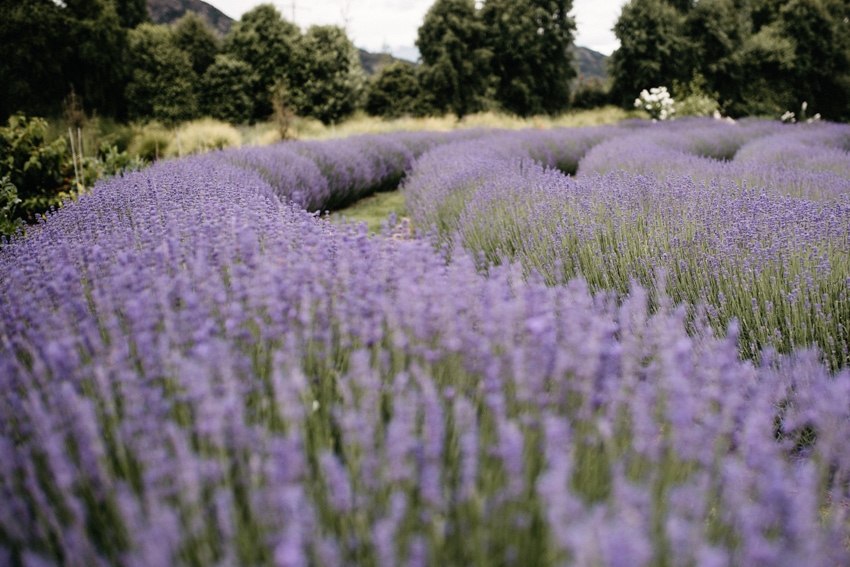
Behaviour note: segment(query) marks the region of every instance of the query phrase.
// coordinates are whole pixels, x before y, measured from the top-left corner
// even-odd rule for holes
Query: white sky
[[[373,52],[380,52],[386,47],[395,55],[411,59],[416,57],[415,42],[418,28],[434,0],[210,0],[206,1],[237,21],[244,12],[261,3],[273,3],[286,19],[293,20],[304,29],[314,24],[333,24],[345,27],[355,45]],[[618,47],[618,42],[611,30],[626,0],[574,0],[572,15],[576,18],[577,26],[576,45],[587,47],[608,55]]]

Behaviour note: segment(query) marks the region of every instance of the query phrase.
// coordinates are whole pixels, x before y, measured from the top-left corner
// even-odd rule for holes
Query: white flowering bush
[[[672,117],[676,112],[674,100],[665,86],[655,87],[648,90],[642,90],[639,97],[635,101],[635,107],[646,110],[650,115],[653,120],[665,120]]]
[[[800,120],[809,123],[820,121],[821,117],[820,113],[817,113],[810,117],[806,116],[808,105],[805,100],[801,105]],[[797,116],[795,112],[787,111],[779,119],[784,123],[793,123],[797,122]]]

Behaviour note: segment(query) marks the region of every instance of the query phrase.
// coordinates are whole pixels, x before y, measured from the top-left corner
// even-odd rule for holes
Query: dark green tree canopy
[[[0,0],[3,16],[0,20],[0,107],[1,120],[18,112],[43,115],[57,112],[63,96],[67,93],[68,85],[65,79],[63,66],[69,50],[64,37],[65,20],[59,7],[50,0]]]
[[[365,109],[370,115],[391,118],[396,118],[408,114],[412,115],[417,114],[418,110],[419,87],[415,67],[408,63],[401,61],[396,61],[381,68],[377,75],[371,82],[369,86]]]
[[[673,81],[688,82],[692,72],[692,58],[691,45],[685,33],[685,16],[674,7],[663,0],[633,0],[624,6],[614,28],[614,32],[621,45],[612,55],[609,61],[609,68],[613,81],[611,95],[613,100],[625,106],[631,105],[641,90],[657,86],[672,85]]]
[[[1,0],[0,8],[0,80],[0,111],[5,117],[20,110],[30,114],[59,114],[62,99],[73,89],[82,99],[88,111],[95,110],[104,115],[120,116],[123,106],[122,98],[114,95],[121,92],[126,73],[127,38],[112,2],[107,0],[77,0],[60,5],[50,0]]]
[[[486,45],[486,29],[473,0],[437,0],[428,11],[418,33],[416,44],[420,52],[422,63],[421,80],[424,93],[432,107],[438,112],[453,112],[460,118],[481,108],[490,77],[489,63],[491,54]]]
[[[302,39],[303,52],[310,55],[302,60],[289,86],[289,90],[295,101],[296,110],[302,115],[316,118],[327,124],[338,121],[352,113],[359,104],[364,91],[365,76],[361,67],[357,50],[342,28],[335,26],[311,26]]]
[[[122,27],[130,29],[137,27],[140,23],[147,23],[151,21],[145,0],[116,0],[116,8]]]
[[[177,47],[189,55],[193,69],[197,75],[201,76],[214,61],[220,49],[220,43],[218,38],[203,18],[192,12],[188,12],[176,24],[174,28],[174,40]]]
[[[201,112],[214,118],[232,123],[239,124],[249,122],[253,116],[253,100],[249,95],[257,79],[256,74],[250,65],[229,55],[220,54],[216,56],[215,61],[206,70],[201,78],[199,95]]]
[[[177,47],[173,35],[173,31],[164,26],[149,24],[142,24],[130,32],[131,76],[126,88],[129,114],[131,118],[138,119],[153,118],[167,124],[173,124],[180,121],[195,118],[197,114],[197,97],[195,89],[198,79],[192,67],[192,63],[188,54]]]
[[[671,0],[633,0],[625,6],[615,27],[621,46],[613,55],[609,64],[614,83],[612,93],[620,103],[628,106],[640,90],[649,86],[672,85],[677,81],[684,83],[696,75],[705,77],[707,91],[717,94],[723,110],[733,116],[756,115],[778,116],[789,110],[799,113],[803,102],[807,103],[808,114],[819,113],[827,119],[850,119],[850,4],[844,0],[700,0],[689,4]]]
[[[538,114],[556,114],[568,108],[570,98],[569,83],[576,76],[571,53],[576,26],[573,17],[568,14],[572,8],[572,0],[488,0],[483,4],[482,15],[488,32],[488,45],[492,53],[492,68],[496,83],[496,99],[505,109],[522,116]]]
[[[301,38],[300,29],[294,24],[285,20],[272,4],[262,4],[245,13],[240,21],[236,22],[225,39],[223,52],[247,63],[254,69],[258,78],[251,94],[255,107],[255,117],[261,119],[268,117],[272,113],[271,97],[279,84],[291,85],[293,71],[302,65]]]

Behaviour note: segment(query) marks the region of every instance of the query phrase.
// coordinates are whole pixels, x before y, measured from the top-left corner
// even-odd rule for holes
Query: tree
[[[0,20],[0,107],[0,121],[17,112],[40,115],[58,113],[60,102],[67,92],[68,86],[64,79],[63,63],[66,58],[69,47],[65,38],[61,8],[50,0],[0,0],[3,16]]]
[[[492,53],[492,67],[496,80],[496,100],[507,110],[523,117],[541,113],[554,114],[560,113],[568,107],[570,99],[569,83],[576,75],[571,54],[576,26],[574,19],[568,14],[572,8],[572,0],[486,0],[481,13],[488,32],[488,45]]]
[[[303,59],[294,76],[296,80],[289,85],[299,115],[317,118],[326,124],[338,121],[353,112],[359,104],[364,90],[365,76],[360,64],[358,52],[342,28],[335,26],[311,26],[302,40],[303,51],[310,56]]]
[[[146,0],[121,0],[115,2],[118,16],[122,27],[129,29],[133,29],[142,23],[149,23],[151,20],[147,8]]]
[[[21,110],[29,114],[58,114],[63,97],[73,88],[82,98],[87,108],[108,115],[118,115],[124,110],[121,95],[126,74],[127,39],[111,1],[103,0],[70,1],[63,5],[47,0],[1,0],[0,6],[0,72],[0,112],[4,117]]]
[[[88,110],[96,110],[103,114],[114,116],[123,114],[124,102],[120,94],[127,78],[128,44],[127,30],[123,28],[113,2],[106,0],[79,0],[73,3],[69,0],[62,11],[65,39],[69,47],[63,66],[63,72],[66,84],[71,84],[82,99]]]
[[[490,53],[486,46],[486,30],[473,0],[437,0],[428,11],[418,33],[416,43],[422,59],[421,84],[429,104],[438,112],[453,111],[459,118],[482,108],[490,75],[489,67]]]
[[[402,61],[396,61],[383,67],[369,85],[366,103],[366,110],[370,115],[391,118],[396,118],[408,114],[417,114],[420,90],[414,66]]]
[[[831,120],[850,116],[850,95],[848,89],[848,79],[850,75],[850,53],[847,48],[848,42],[846,36],[848,28],[843,21],[833,17],[821,0],[790,0],[779,11],[778,26],[784,36],[794,39],[794,61],[791,73],[790,91],[797,109],[805,100],[811,113],[818,112]]]
[[[281,84],[292,86],[292,75],[301,64],[301,32],[296,25],[283,19],[275,7],[269,4],[262,4],[245,13],[240,21],[235,23],[225,40],[223,52],[249,64],[256,73],[257,79],[250,94],[254,104],[254,117],[260,119],[268,117],[272,113],[271,96]]]
[[[765,25],[756,33],[748,37],[736,55],[737,63],[740,65],[742,76],[746,78],[738,83],[739,95],[728,108],[730,115],[735,116],[758,115],[767,115],[778,116],[794,106],[792,87],[795,45],[793,39],[787,37],[776,24]]]
[[[612,55],[609,61],[612,84],[611,94],[612,100],[626,107],[632,107],[634,99],[642,89],[658,86],[672,85],[673,81],[686,82],[691,78],[692,61],[691,46],[684,29],[684,16],[675,8],[662,0],[633,0],[622,8],[621,14],[614,26],[614,31],[621,45]]]
[[[205,20],[193,12],[187,12],[176,24],[174,28],[174,39],[176,46],[188,54],[192,64],[193,69],[198,76],[202,76],[209,66],[213,64],[220,49],[220,43],[218,38]]]
[[[248,64],[229,55],[221,54],[215,57],[214,63],[207,68],[200,82],[200,96],[201,112],[214,118],[236,124],[249,122],[253,115],[254,108],[252,99],[249,95],[257,78],[253,68]]]
[[[693,43],[694,71],[706,79],[705,89],[709,92],[717,93],[720,102],[725,106],[740,98],[739,85],[743,77],[739,60],[735,55],[742,48],[750,26],[745,14],[735,4],[735,0],[700,0],[687,15],[685,22],[685,33]]]
[[[130,117],[136,119],[152,118],[168,124],[173,124],[179,121],[191,119],[197,116],[197,98],[195,87],[198,79],[193,69],[189,55],[178,48],[173,39],[172,31],[165,27],[152,24],[142,24],[130,32],[131,66],[131,76],[126,88],[126,94]]]

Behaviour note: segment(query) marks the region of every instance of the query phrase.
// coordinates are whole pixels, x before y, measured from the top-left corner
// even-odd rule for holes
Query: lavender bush
[[[599,143],[579,162],[579,177],[570,178],[527,159],[487,159],[481,156],[504,147],[504,142],[484,140],[441,147],[421,159],[423,166],[405,185],[414,202],[428,205],[408,207],[418,225],[435,225],[447,247],[463,247],[480,258],[479,265],[519,261],[528,273],[538,273],[553,285],[581,275],[594,290],[607,289],[626,295],[632,279],[654,292],[658,273],[666,274],[666,291],[675,302],[687,302],[694,311],[704,305],[715,329],[722,332],[734,317],[740,322],[743,355],[757,360],[767,346],[787,353],[794,347],[819,346],[833,369],[850,363],[850,297],[850,170],[850,156],[841,148],[850,135],[850,127],[810,125],[797,130],[778,124],[746,123],[720,143],[712,133],[740,127],[721,122],[689,120],[688,125],[707,124],[688,135],[680,125],[670,129],[670,139],[662,144],[658,125]],[[783,136],[792,148],[805,143],[819,150],[799,153],[778,170],[768,159],[781,154],[778,148]],[[632,172],[594,174],[603,155],[608,169],[622,168]],[[420,175],[439,165],[444,177]],[[775,182],[765,185],[749,185],[746,178]],[[685,171],[712,179],[696,182]],[[726,156],[730,162],[698,155]],[[638,164],[650,164],[656,172],[645,170]],[[789,183],[799,183],[793,196]],[[758,165],[758,155],[765,156],[765,163]],[[659,174],[667,166],[668,177]]]
[[[166,163],[100,185],[0,251],[0,564],[23,565],[801,565],[842,565],[850,562],[850,452],[850,371],[831,372],[814,350],[764,354],[759,365],[739,359],[740,324],[716,333],[707,308],[692,316],[673,298],[632,283],[623,295],[598,291],[578,277],[555,286],[517,265],[490,266],[484,278],[479,258],[457,246],[448,262],[427,239],[370,238],[363,227],[336,228],[292,202],[289,196],[329,190],[306,165],[290,174],[256,156],[221,153]],[[516,161],[515,179],[557,183],[593,190],[595,179],[625,185],[643,179],[648,200],[657,181],[623,174],[577,182],[529,162]]]

